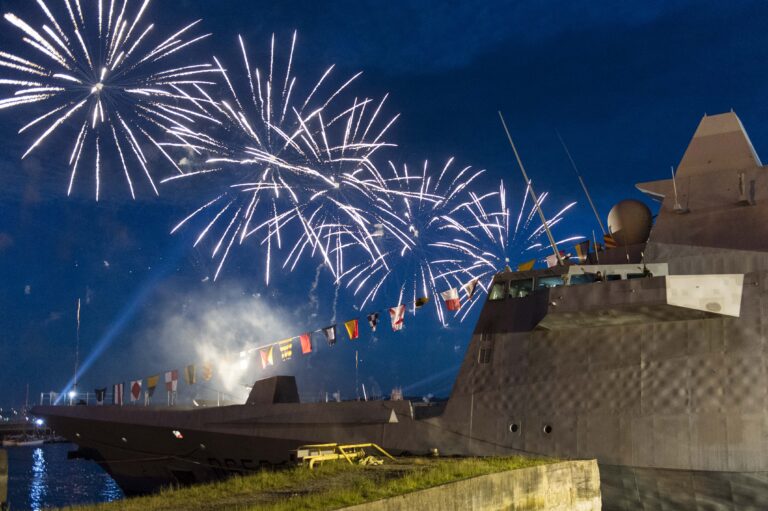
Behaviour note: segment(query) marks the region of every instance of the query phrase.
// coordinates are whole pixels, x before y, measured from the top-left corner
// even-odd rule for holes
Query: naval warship
[[[595,458],[599,461],[604,509],[768,509],[768,376],[766,372],[768,312],[768,177],[737,115],[730,113],[703,117],[672,179],[642,183],[636,187],[661,204],[654,223],[647,207],[636,201],[621,201],[607,219],[617,246],[588,255],[587,261],[528,271],[495,274],[449,399],[426,407],[407,400],[301,403],[294,376],[278,376],[256,382],[245,404],[191,409],[106,406],[42,406],[34,409],[54,430],[79,445],[79,454],[98,462],[128,494],[145,492],[166,485],[205,481],[289,461],[291,451],[303,444],[334,442],[374,442],[393,453],[426,454],[435,449],[442,455],[500,455],[526,453],[563,458]]]

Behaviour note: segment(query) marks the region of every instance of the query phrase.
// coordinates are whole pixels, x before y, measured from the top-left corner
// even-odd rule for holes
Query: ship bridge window
[[[509,284],[509,289],[508,296],[512,298],[520,298],[528,296],[531,292],[533,288],[533,278],[525,279],[511,281]]]
[[[552,276],[548,277],[540,277],[536,279],[536,289],[550,288],[562,286],[564,285],[564,281],[562,277],[558,276]]]
[[[626,277],[628,279],[635,279],[642,278],[646,277],[646,274],[640,273],[628,273]]]
[[[623,277],[619,274],[607,274],[606,277],[606,281],[612,281],[621,280],[622,278]]]
[[[592,273],[585,273],[581,274],[574,274],[570,276],[570,285],[576,285],[587,284],[592,283],[596,281],[596,275]]]
[[[489,301],[494,301],[503,300],[506,294],[505,290],[506,284],[505,282],[495,282],[491,287],[489,294]]]

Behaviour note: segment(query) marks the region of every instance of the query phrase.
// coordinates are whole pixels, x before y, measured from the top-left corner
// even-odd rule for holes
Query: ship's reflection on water
[[[8,449],[9,469],[9,481],[8,496],[11,510],[40,510],[52,507],[58,507],[89,503],[108,502],[123,498],[122,492],[113,480],[97,465],[93,462],[82,460],[67,460],[67,452],[76,448],[71,444],[47,444],[41,447],[16,447]]]

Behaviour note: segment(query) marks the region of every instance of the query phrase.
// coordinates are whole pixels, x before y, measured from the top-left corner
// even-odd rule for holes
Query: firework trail
[[[339,107],[343,94],[360,74],[355,75],[340,84],[331,85],[332,65],[306,88],[300,84],[293,67],[297,35],[294,31],[287,57],[280,58],[276,51],[276,37],[272,35],[268,62],[259,64],[249,56],[245,41],[239,35],[238,45],[242,60],[238,75],[214,56],[214,62],[224,84],[223,99],[214,102],[203,87],[196,86],[197,92],[210,100],[201,106],[218,123],[215,130],[196,130],[189,126],[173,128],[170,132],[175,141],[165,145],[185,150],[186,156],[180,161],[189,167],[184,175],[175,176],[165,181],[205,176],[223,181],[222,190],[176,225],[172,234],[194,219],[201,218],[202,227],[194,245],[210,238],[213,246],[211,257],[218,262],[214,280],[218,277],[234,245],[240,245],[254,235],[265,252],[264,278],[267,285],[277,252],[285,252],[281,266],[292,270],[304,256],[319,256],[337,281],[345,271],[345,254],[354,247],[371,254],[375,253],[369,223],[362,209],[376,198],[369,185],[383,182],[371,158],[374,152],[390,145],[382,139],[397,117],[381,121],[385,100],[355,99],[346,107]]]
[[[455,167],[452,157],[434,176],[427,161],[414,173],[404,164],[401,169],[391,162],[373,212],[377,242],[382,256],[348,274],[347,285],[357,296],[361,296],[363,306],[374,299],[383,288],[387,288],[386,294],[391,296],[393,285],[399,296],[399,304],[405,301],[414,302],[419,297],[431,298],[441,323],[445,324],[445,317],[439,293],[453,287],[459,287],[474,277],[471,268],[475,265],[474,252],[480,251],[476,244],[480,239],[466,226],[473,220],[466,206],[471,183],[486,171],[465,167]]]
[[[168,37],[153,38],[154,24],[142,23],[151,0],[92,0],[84,7],[79,0],[61,0],[53,10],[44,0],[36,0],[42,20],[37,28],[13,13],[5,13],[4,19],[21,32],[23,53],[0,51],[0,66],[10,73],[0,79],[0,86],[13,88],[13,92],[0,100],[0,110],[32,104],[38,105],[36,117],[22,127],[18,133],[38,131],[22,159],[38,148],[57,131],[69,131],[75,138],[67,153],[70,172],[67,194],[71,194],[80,167],[88,160],[93,163],[96,201],[100,197],[104,171],[112,157],[124,175],[132,197],[135,198],[133,171],[142,173],[156,194],[157,190],[141,140],[156,148],[177,170],[181,171],[156,139],[171,128],[180,128],[206,115],[197,107],[204,99],[191,97],[184,88],[212,83],[201,78],[214,71],[210,63],[175,66],[167,64],[182,51],[210,35],[193,35],[199,20],[182,28]]]
[[[301,224],[307,226],[291,250],[285,263],[295,267],[303,252],[320,252],[324,260],[338,283],[348,274],[362,265],[349,266],[345,261],[354,252],[369,260],[380,259],[382,255],[375,239],[375,221],[370,212],[380,203],[383,191],[396,196],[394,191],[386,189],[386,181],[379,171],[372,159],[373,154],[382,147],[393,146],[380,140],[397,117],[390,119],[370,140],[366,138],[379,114],[386,97],[374,107],[369,119],[364,118],[371,100],[359,101],[356,97],[350,108],[324,126],[322,115],[317,117],[309,126],[309,146],[313,144],[312,137],[323,141],[324,151],[312,153],[311,165],[322,174],[323,180],[316,180],[308,185],[311,192],[306,206],[297,210]],[[329,135],[335,131],[337,136],[332,138],[341,142],[333,146],[328,143]]]

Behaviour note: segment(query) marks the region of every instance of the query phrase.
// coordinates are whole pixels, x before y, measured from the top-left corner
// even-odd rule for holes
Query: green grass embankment
[[[423,458],[401,459],[381,466],[365,467],[338,462],[325,464],[311,471],[303,466],[282,470],[264,471],[251,475],[234,477],[224,481],[177,489],[168,489],[154,495],[126,499],[118,502],[65,509],[82,511],[184,511],[243,510],[275,511],[302,510],[309,511],[330,510],[408,493],[471,477],[554,462],[556,460],[516,456],[500,458],[481,458],[431,459]]]

